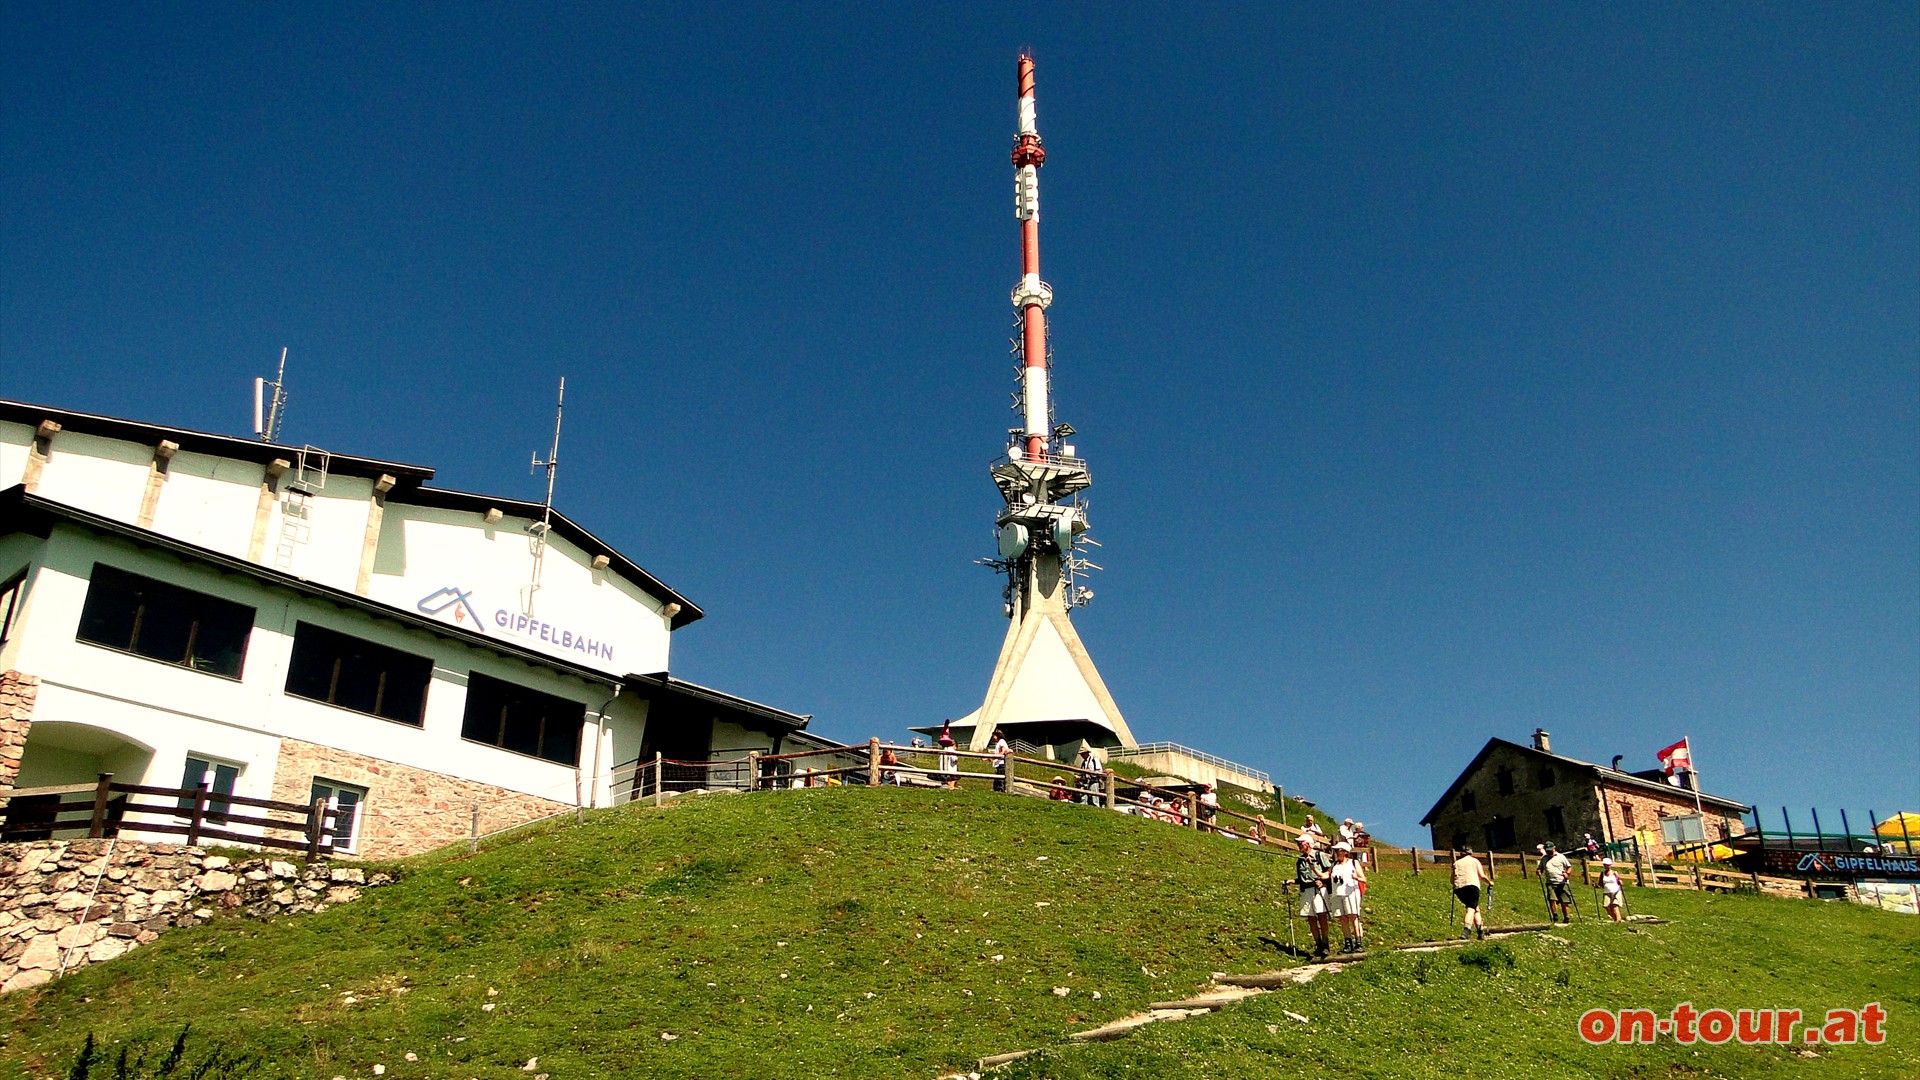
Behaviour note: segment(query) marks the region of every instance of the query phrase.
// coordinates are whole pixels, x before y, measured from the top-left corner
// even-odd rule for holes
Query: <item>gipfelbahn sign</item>
[[[1770,872],[1812,877],[1920,879],[1920,857],[1895,855],[1786,850],[1767,850],[1762,853],[1765,869]]]

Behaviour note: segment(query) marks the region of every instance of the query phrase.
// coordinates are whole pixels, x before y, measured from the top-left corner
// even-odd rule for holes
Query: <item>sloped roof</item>
[[[1646,779],[1634,774],[1538,749],[1531,746],[1495,737],[1490,739],[1455,779],[1418,824],[1429,825],[1466,781],[1477,772],[1485,760],[1496,747],[1505,747],[1546,762],[1551,762],[1616,786],[1641,788],[1665,795],[1690,794],[1689,789],[1677,788],[1667,783]],[[1710,803],[1721,809],[1743,813],[1750,809],[1746,804],[1704,793],[1699,796],[1703,805]]]
[[[276,459],[294,460],[315,448],[293,446],[0,399],[0,420],[35,427],[43,420],[52,420],[69,431],[152,446],[163,439],[175,442],[184,451],[268,465]],[[544,504],[426,486],[436,473],[433,468],[327,451],[329,473],[376,479],[383,474],[395,477],[396,484],[386,497],[391,502],[483,513],[492,507],[522,517],[540,518],[546,511]],[[664,604],[677,602],[681,610],[669,620],[675,630],[703,617],[701,608],[556,509],[551,516],[551,529],[590,556],[606,554],[614,571]]]

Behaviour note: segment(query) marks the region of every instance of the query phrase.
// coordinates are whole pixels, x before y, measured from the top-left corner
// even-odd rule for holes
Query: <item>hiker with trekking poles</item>
[[[1484,919],[1481,910],[1483,887],[1490,899],[1491,893],[1491,880],[1484,865],[1476,858],[1472,847],[1466,847],[1455,861],[1452,868],[1452,897],[1458,900],[1463,909],[1461,938],[1475,936],[1482,939],[1485,935]],[[1453,926],[1450,900],[1449,925],[1450,934]]]
[[[1603,869],[1597,887],[1601,894],[1601,901],[1604,911],[1610,920],[1617,923],[1623,921],[1623,905],[1624,897],[1622,881],[1614,866],[1614,860],[1609,857],[1602,860]]]
[[[1565,855],[1559,852],[1553,843],[1538,846],[1542,853],[1538,866],[1543,895],[1548,911],[1550,923],[1560,921],[1570,925],[1573,921],[1573,912],[1576,906],[1569,880],[1572,863]]]
[[[1327,900],[1327,890],[1331,880],[1333,861],[1325,853],[1317,851],[1312,836],[1302,831],[1297,840],[1299,852],[1296,868],[1296,880],[1301,896],[1298,914],[1307,920],[1315,942],[1314,958],[1325,958],[1329,951],[1329,918]]]

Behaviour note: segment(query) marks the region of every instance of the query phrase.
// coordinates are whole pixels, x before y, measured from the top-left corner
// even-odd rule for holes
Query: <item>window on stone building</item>
[[[95,564],[76,637],[80,640],[179,666],[236,679],[240,678],[255,613],[250,607],[102,565]]]
[[[1491,851],[1515,847],[1515,835],[1514,820],[1510,817],[1498,817],[1489,822],[1484,828],[1487,849]]]
[[[1552,766],[1544,764],[1539,767],[1536,778],[1538,787],[1542,789],[1554,787],[1558,779]]]
[[[1566,830],[1563,808],[1559,806],[1553,806],[1546,809],[1544,816],[1546,828],[1549,835],[1555,837],[1564,837]]]
[[[1460,801],[1461,808],[1463,812],[1472,812],[1477,810],[1477,800],[1475,794],[1470,790],[1461,792]]]
[[[580,734],[584,725],[585,705],[475,673],[470,674],[462,738],[568,765],[578,763]]]
[[[310,800],[326,799],[336,812],[333,830],[335,852],[353,852],[359,849],[361,819],[360,808],[367,794],[366,788],[318,777],[312,780]]]
[[[17,611],[24,594],[25,570],[0,584],[0,643],[4,643],[9,638]]]
[[[1635,824],[1634,808],[1630,802],[1623,800],[1618,803],[1623,824],[1632,828]]]
[[[1510,768],[1502,767],[1496,774],[1496,781],[1499,794],[1504,795],[1510,795],[1514,793],[1515,787],[1513,774]]]
[[[431,660],[303,622],[297,626],[285,689],[289,694],[415,726],[421,726],[426,694],[433,666]]]

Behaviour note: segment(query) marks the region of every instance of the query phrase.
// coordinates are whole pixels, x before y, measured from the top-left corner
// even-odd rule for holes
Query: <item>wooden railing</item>
[[[8,802],[0,817],[0,841],[46,840],[63,834],[99,838],[131,833],[181,837],[189,847],[209,841],[304,851],[310,859],[332,854],[337,813],[321,798],[307,805],[211,792],[205,782],[193,788],[165,788],[113,782],[112,774],[101,774],[97,784],[8,789],[0,793]],[[141,801],[141,796],[160,801]]]

